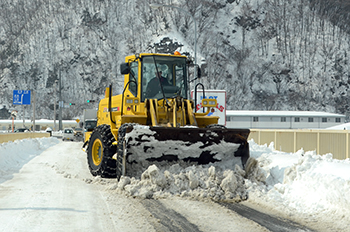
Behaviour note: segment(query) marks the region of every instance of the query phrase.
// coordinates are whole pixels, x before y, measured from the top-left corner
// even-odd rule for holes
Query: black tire
[[[100,125],[94,129],[92,133],[88,144],[87,153],[87,158],[88,164],[90,171],[93,176],[100,176],[106,178],[116,178],[116,160],[112,158],[116,151],[118,147],[112,144],[115,140],[113,134],[112,136],[111,130],[109,125]]]

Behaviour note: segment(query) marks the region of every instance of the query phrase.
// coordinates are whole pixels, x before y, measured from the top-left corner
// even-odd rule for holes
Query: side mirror
[[[122,75],[125,75],[130,73],[130,67],[128,63],[122,63],[120,66],[120,71]]]

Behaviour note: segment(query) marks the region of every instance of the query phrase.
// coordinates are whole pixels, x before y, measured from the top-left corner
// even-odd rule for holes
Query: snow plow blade
[[[120,135],[124,135],[123,146],[119,151],[123,150],[123,155],[118,151],[119,163],[124,159],[124,169],[126,162],[130,164],[134,163],[138,163],[146,161],[152,162],[171,161],[180,162],[178,161],[193,162],[199,164],[206,164],[224,161],[229,166],[233,168],[236,163],[244,169],[249,156],[249,145],[247,141],[250,129],[234,129],[212,128],[180,127],[182,128],[166,127],[162,127],[134,126],[130,124],[122,129],[125,129],[124,133],[119,131]]]

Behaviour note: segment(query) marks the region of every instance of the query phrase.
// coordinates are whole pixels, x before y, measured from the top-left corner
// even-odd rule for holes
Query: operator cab
[[[147,99],[157,99],[179,97],[186,99],[188,98],[187,75],[186,57],[182,56],[156,55],[147,54],[142,56],[134,61],[129,63],[129,90],[134,96],[138,96],[138,90],[141,90],[141,102],[143,102]],[[141,71],[141,75],[137,75],[140,69]],[[142,88],[138,88],[138,84],[139,82]],[[141,77],[141,81],[137,79]],[[139,65],[142,67],[139,69]]]

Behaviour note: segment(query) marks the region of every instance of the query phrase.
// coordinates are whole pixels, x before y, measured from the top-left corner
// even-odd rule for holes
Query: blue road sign
[[[13,104],[16,105],[30,105],[31,103],[31,91],[29,90],[13,90]]]

